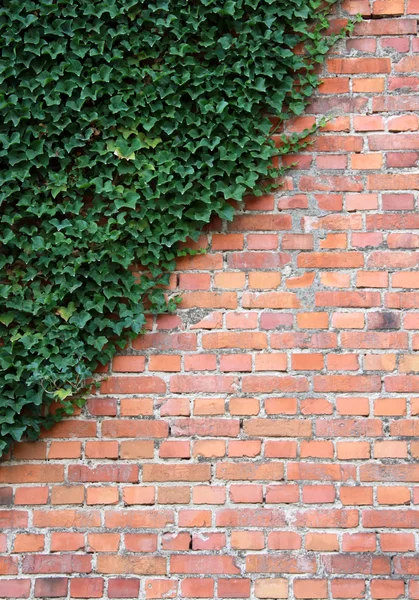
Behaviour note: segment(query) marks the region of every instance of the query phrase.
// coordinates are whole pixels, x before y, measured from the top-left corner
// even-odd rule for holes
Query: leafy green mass
[[[335,38],[325,36],[328,12],[334,0],[323,2],[316,0],[100,0],[3,0],[0,13],[0,454],[13,440],[36,439],[41,430],[72,411],[98,364],[105,364],[127,340],[143,331],[146,310],[161,312],[174,310],[177,301],[166,302],[164,288],[174,267],[179,243],[196,236],[213,215],[230,220],[233,215],[231,200],[240,201],[246,192],[261,194],[268,178],[282,173],[271,168],[274,156],[297,149],[303,141],[297,137],[278,150],[270,138],[273,114],[280,121],[301,113],[319,82],[315,72]],[[304,47],[304,53],[294,53],[295,46]],[[50,410],[58,402],[61,410]]]

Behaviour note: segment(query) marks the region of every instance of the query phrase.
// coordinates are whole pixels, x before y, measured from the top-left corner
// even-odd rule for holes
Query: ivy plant
[[[230,220],[233,215],[232,200],[240,201],[247,192],[262,193],[268,177],[281,174],[271,169],[274,156],[300,147],[303,136],[297,136],[278,150],[270,137],[273,114],[280,123],[290,116],[301,114],[318,83],[317,67],[336,38],[325,35],[328,11],[335,0],[99,0],[3,0],[0,10],[0,451],[4,452],[13,440],[36,439],[42,430],[72,411],[99,363],[106,364],[129,337],[143,332],[146,309],[158,312],[175,310],[176,301],[167,302],[164,289],[179,253],[179,243],[196,237],[214,215]],[[59,402],[61,410],[50,410]]]

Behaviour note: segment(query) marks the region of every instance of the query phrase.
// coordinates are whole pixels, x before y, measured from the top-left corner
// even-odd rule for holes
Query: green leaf
[[[61,316],[63,320],[67,322],[71,317],[76,310],[76,308],[74,302],[70,302],[67,307],[61,307],[57,309],[57,313]]]

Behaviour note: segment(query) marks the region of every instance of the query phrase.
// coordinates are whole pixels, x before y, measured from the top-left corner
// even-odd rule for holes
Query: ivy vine
[[[179,243],[196,236],[213,215],[229,220],[234,215],[230,200],[241,200],[247,191],[260,194],[268,177],[282,173],[271,169],[274,156],[300,147],[304,135],[288,140],[279,151],[269,137],[272,125],[267,115],[275,115],[280,121],[302,113],[319,80],[315,69],[337,37],[325,37],[328,11],[335,0],[99,0],[3,0],[0,13],[0,454],[15,440],[38,438],[41,429],[70,413],[98,364],[106,364],[128,338],[143,332],[146,308],[156,312],[173,311],[177,302],[166,301],[164,288],[174,267]],[[304,47],[304,53],[294,52],[295,46]],[[62,409],[50,411],[58,401]]]

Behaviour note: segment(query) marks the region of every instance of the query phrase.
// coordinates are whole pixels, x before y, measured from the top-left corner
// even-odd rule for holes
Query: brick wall
[[[178,315],[149,320],[149,332],[113,362],[113,373],[81,414],[58,425],[36,444],[20,444],[0,468],[0,526],[0,598],[331,598],[419,598],[419,561],[418,550],[419,502],[419,290],[418,133],[419,41],[416,36],[419,0],[352,0],[343,7],[365,16],[349,39],[340,43],[325,65],[324,83],[306,114],[288,125],[288,131],[302,130],[324,114],[335,115],[287,179],[285,192],[248,201],[232,224],[216,223],[199,241],[208,251],[206,255],[182,258],[171,286],[184,295]]]

